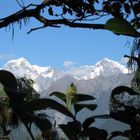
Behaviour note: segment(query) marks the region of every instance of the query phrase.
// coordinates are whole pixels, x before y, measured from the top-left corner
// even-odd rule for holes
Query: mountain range
[[[89,81],[89,87],[92,81],[97,85],[97,81],[102,78],[100,77],[107,79],[107,77],[116,76],[121,74],[126,75],[124,74],[128,74],[128,70],[122,65],[112,60],[105,58],[94,65],[86,65],[74,68],[72,68],[69,70],[65,71],[59,70],[50,66],[45,67],[41,67],[36,65],[32,65],[24,58],[18,58],[20,59],[11,60],[2,67],[2,69],[8,70],[12,72],[16,77],[21,77],[25,76],[35,81],[35,88],[40,92],[46,91],[47,90],[51,91],[50,88],[54,83],[60,83],[61,80],[65,82],[65,78],[66,79],[66,83],[63,83],[59,85],[59,90],[61,86],[62,87],[66,87],[69,80],[70,81],[75,81],[83,83]],[[93,92],[95,90],[93,90],[89,92]]]
[[[11,60],[4,65],[1,69],[4,69],[10,71],[17,77],[22,77],[26,76],[26,77],[31,79],[35,81],[34,87],[41,95],[41,97],[46,97],[51,93],[54,91],[65,92],[65,91],[69,85],[73,82],[77,87],[78,91],[78,93],[89,94],[97,98],[95,102],[98,106],[96,110],[95,109],[94,114],[104,114],[109,112],[109,104],[110,96],[112,89],[120,85],[130,85],[132,79],[132,75],[131,75],[126,67],[122,65],[115,61],[105,58],[97,63],[93,65],[86,65],[69,69],[68,71],[59,70],[50,66],[45,67],[41,67],[37,65],[33,65],[28,62],[25,58],[18,58],[20,59]],[[87,111],[85,115],[84,111],[83,109],[80,114],[78,114],[81,121],[84,120],[85,116],[89,116],[92,115],[90,111]],[[65,117],[60,114],[55,112],[54,114],[56,118],[60,118],[62,119],[57,121],[60,123],[65,121]]]
[[[20,59],[11,60],[1,68],[10,71],[17,77],[21,77],[26,76],[26,77],[34,80],[35,82],[34,86],[36,90],[40,93],[42,97],[46,97],[47,96],[54,91],[64,92],[67,88],[72,82],[77,86],[78,92],[79,93],[89,94],[94,96],[98,99],[96,100],[98,105],[101,106],[99,110],[97,110],[98,113],[107,112],[108,112],[108,105],[109,99],[112,89],[120,85],[130,85],[130,84],[132,77],[129,73],[127,68],[124,66],[115,61],[105,58],[94,65],[86,65],[74,68],[72,68],[66,71],[60,70],[57,69],[50,66],[44,67],[42,67],[35,65],[30,64],[25,58],[18,58]]]

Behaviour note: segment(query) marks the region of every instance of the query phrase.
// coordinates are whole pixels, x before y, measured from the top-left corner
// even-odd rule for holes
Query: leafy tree
[[[67,110],[64,106],[51,99],[35,99],[30,101],[26,100],[25,101],[27,94],[26,92],[19,91],[17,85],[18,87],[17,81],[15,77],[12,73],[9,72],[4,70],[0,70],[0,83],[3,85],[5,93],[6,93],[9,99],[8,103],[10,108],[11,108],[15,116],[23,123],[26,128],[32,139],[32,140],[36,140],[35,139],[32,133],[31,128],[32,123],[33,123],[39,128],[42,133],[42,136],[46,138],[46,139],[50,138],[49,132],[51,131],[52,133],[53,125],[48,119],[46,115],[36,112],[37,111],[43,110],[47,108],[51,108],[60,112],[67,116],[68,116],[74,119],[74,117],[72,113]],[[6,128],[6,125],[5,125],[1,128]],[[4,123],[6,122],[5,120]]]
[[[138,38],[139,39],[135,39],[133,44],[130,56],[128,55],[123,56],[129,58],[128,63],[128,68],[130,68],[130,70],[134,72],[134,77],[131,82],[131,89],[130,87],[122,86],[116,87],[112,92],[111,97],[110,112],[110,116],[115,119],[127,124],[130,125],[131,130],[126,130],[123,132],[118,131],[112,133],[111,138],[121,135],[120,136],[128,137],[131,140],[136,140],[140,139],[140,123],[139,119],[140,113],[140,39]]]
[[[139,92],[140,90],[140,38],[136,39],[135,39],[133,44],[132,47],[131,51],[130,56],[127,55],[123,56],[128,58],[128,62],[127,65],[128,63],[128,68],[132,71],[134,72],[134,77],[131,84],[131,87]]]
[[[36,4],[33,0],[33,3],[29,3],[28,5],[24,5],[23,1],[16,0],[18,5],[21,7],[21,10],[6,17],[2,17],[0,20],[0,28],[6,27],[12,25],[14,29],[14,24],[19,24],[21,29],[23,23],[31,22],[30,21],[31,18],[34,18],[43,25],[39,26],[41,27],[37,27],[30,29],[29,33],[35,30],[43,28],[52,27],[56,28],[63,27],[63,25],[65,25],[74,28],[83,28],[96,29],[109,30],[115,33],[115,34],[119,34],[126,35],[134,37],[140,37],[140,32],[139,34],[138,30],[140,27],[140,2],[137,0],[100,0],[102,1],[96,0],[44,0],[40,0],[40,4]],[[101,22],[103,17],[106,21],[105,23]],[[97,20],[99,21],[97,24]]]
[[[32,79],[29,79],[25,77],[20,77],[22,78],[17,78],[18,90],[23,91],[21,92],[26,92],[27,94],[25,98],[25,100],[30,101],[34,99],[38,99],[40,96],[39,92],[38,94],[37,92],[34,88],[33,86],[34,82]]]

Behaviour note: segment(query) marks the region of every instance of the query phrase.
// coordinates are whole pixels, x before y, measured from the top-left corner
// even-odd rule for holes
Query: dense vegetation
[[[54,92],[49,95],[55,96],[61,100],[60,102],[50,98],[40,99],[38,95],[32,87],[33,81],[25,79],[16,79],[14,75],[8,71],[0,70],[0,81],[1,85],[0,92],[1,97],[0,104],[0,120],[1,132],[3,136],[8,136],[11,132],[11,126],[18,126],[19,119],[24,125],[33,140],[35,140],[32,130],[32,124],[35,124],[40,131],[44,139],[51,140],[58,139],[58,133],[55,121],[51,122],[46,114],[40,111],[49,108],[55,110],[72,119],[65,124],[60,124],[59,127],[70,140],[88,139],[93,140],[110,140],[118,136],[126,137],[131,140],[140,140],[140,103],[139,99],[140,73],[140,36],[139,30],[140,26],[140,0],[100,0],[102,1],[94,0],[48,0],[40,1],[40,4],[33,3],[29,3],[29,5],[24,5],[23,1],[16,0],[21,8],[21,10],[9,16],[0,19],[0,28],[6,27],[12,25],[13,29],[16,22],[21,28],[24,23],[30,22],[30,18],[34,18],[42,24],[42,26],[31,29],[28,33],[41,28],[45,28],[49,27],[58,28],[64,25],[75,28],[80,28],[99,29],[108,30],[118,35],[127,35],[135,38],[130,56],[126,55],[124,56],[129,58],[128,65],[130,68],[134,68],[134,77],[131,87],[121,86],[117,87],[112,91],[110,99],[110,113],[106,115],[94,116],[85,119],[84,122],[80,122],[77,117],[77,114],[84,108],[94,111],[98,105],[92,103],[88,104],[81,102],[82,101],[94,100],[95,98],[91,96],[77,93],[76,86],[72,83],[65,93]],[[113,118],[129,125],[130,129],[122,132],[118,131],[113,132],[110,134],[105,130],[97,128],[93,125],[97,118],[108,119]],[[102,17],[105,21],[105,23],[101,22]],[[125,100],[127,96],[129,100]],[[99,24],[95,21],[99,21]]]

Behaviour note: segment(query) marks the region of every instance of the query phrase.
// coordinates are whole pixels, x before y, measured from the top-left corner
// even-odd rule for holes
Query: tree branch
[[[26,22],[26,18],[34,18],[36,19],[43,24],[41,27],[36,27],[32,29],[27,33],[29,33],[35,30],[43,28],[52,27],[60,27],[62,25],[68,26],[74,28],[83,28],[94,29],[98,29],[107,30],[104,28],[104,24],[96,24],[92,23],[84,22],[84,20],[81,21],[65,19],[64,18],[60,19],[49,19],[41,15],[41,10],[48,7],[52,5],[56,5],[56,1],[57,2],[59,1],[44,0],[41,4],[35,5],[31,4],[25,7],[21,10],[13,14],[2,19],[0,19],[0,29],[16,22],[20,24],[22,19],[25,20],[24,22]],[[139,37],[140,36],[136,36],[128,35],[129,36],[135,37]],[[32,7],[34,8],[31,8]]]
[[[30,7],[28,6],[21,10],[13,14],[2,19],[0,19],[0,28],[6,27],[12,23],[17,22],[22,19],[27,18],[33,17],[37,19],[39,21],[44,24],[45,27],[51,26],[52,28],[52,26],[56,27],[58,25],[64,25],[75,28],[85,28],[100,29],[104,29],[104,25],[102,24],[93,24],[81,23],[77,23],[71,22],[65,19],[61,19],[49,20],[40,15],[40,11],[43,10],[41,9],[51,4],[49,0],[47,4],[47,2],[43,2],[42,4],[35,6],[35,8],[33,9],[26,9]]]
[[[5,18],[1,19],[0,20],[0,28],[6,27],[12,23],[16,22],[22,19],[29,17],[33,17],[37,19],[39,21],[45,25],[46,27],[51,26],[55,24],[55,25],[60,24],[58,25],[62,24],[60,25],[66,25],[70,27],[79,28],[85,28],[100,29],[104,29],[104,25],[102,24],[93,24],[81,23],[77,23],[71,22],[65,19],[59,19],[53,20],[49,20],[40,15],[39,14],[40,11],[36,11],[39,9],[36,8],[34,9],[30,9],[28,10],[24,9],[13,14]],[[47,24],[49,26],[46,26]]]
[[[82,23],[78,23],[72,22],[66,19],[61,19],[49,20],[43,17],[44,16],[38,16],[40,17],[35,17],[37,20],[44,24],[44,26],[53,26],[60,25],[64,25],[75,28],[82,28],[97,29],[104,29],[104,24],[94,24]]]

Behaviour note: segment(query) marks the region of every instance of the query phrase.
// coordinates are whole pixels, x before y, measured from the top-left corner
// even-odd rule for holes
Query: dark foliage
[[[16,117],[21,120],[21,121],[25,126],[30,135],[33,140],[35,139],[31,131],[31,124],[33,123],[39,128],[42,133],[43,136],[49,137],[47,132],[53,129],[53,125],[52,124],[48,119],[48,118],[38,114],[34,112],[39,110],[39,111],[43,109],[50,108],[54,109],[70,117],[74,118],[72,114],[62,105],[53,100],[49,99],[40,99],[32,100],[30,101],[26,100],[27,90],[26,92],[22,92],[17,89],[17,81],[13,74],[9,72],[4,70],[0,70],[0,75],[3,75],[1,76],[0,77],[0,81],[3,85],[6,93],[9,98],[9,107],[13,110],[14,114],[15,117],[13,118],[16,122],[16,120],[14,119]],[[1,125],[2,129],[4,130],[3,133],[8,132],[10,131],[6,129],[6,125],[4,124],[5,125]]]
[[[139,37],[138,29],[140,28],[140,4],[139,0],[116,0],[118,1],[112,0],[101,1],[97,0],[46,0],[40,1],[40,4],[36,4],[33,0],[33,3],[29,3],[28,5],[25,5],[17,0],[16,0],[19,5],[21,8],[21,10],[9,16],[0,19],[0,28],[6,27],[12,25],[12,28],[14,28],[14,23],[20,24],[19,25],[21,29],[23,23],[26,25],[30,18],[34,18],[41,23],[42,23],[42,26],[31,29],[28,33],[29,33],[35,30],[43,28],[52,27],[58,28],[64,25],[74,28],[81,28],[98,29],[109,30],[115,33],[115,34],[119,34],[126,35],[134,37]],[[104,18],[105,16],[107,20],[106,23],[100,22],[100,19]],[[98,19],[98,23],[96,22]],[[111,25],[109,24],[107,23],[111,23]]]

